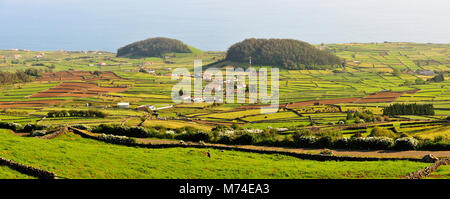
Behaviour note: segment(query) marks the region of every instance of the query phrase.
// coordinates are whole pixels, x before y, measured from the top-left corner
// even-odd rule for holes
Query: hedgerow
[[[418,148],[419,143],[416,139],[407,137],[402,137],[404,138],[399,138],[395,140],[395,149],[402,150],[414,150]]]
[[[105,134],[100,134],[97,138],[106,142],[117,144],[129,145],[133,145],[137,143],[136,139],[124,136],[109,135]]]
[[[0,128],[9,129],[15,131],[22,130],[23,128],[23,126],[21,124],[9,122],[0,122]]]

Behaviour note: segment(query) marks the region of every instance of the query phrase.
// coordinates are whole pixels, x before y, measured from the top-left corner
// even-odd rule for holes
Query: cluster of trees
[[[367,110],[360,112],[361,111],[356,111],[353,113],[351,112],[347,112],[346,120],[354,120],[355,122],[355,123],[374,122],[388,120],[388,118],[384,117],[378,116],[374,114],[370,111],[368,110]]]
[[[329,68],[332,66],[341,65],[342,61],[336,56],[330,52],[320,50],[313,46],[305,42],[291,39],[255,39],[247,39],[241,42],[235,44],[230,47],[227,52],[226,59],[224,60],[243,63],[248,63],[250,55],[252,58],[252,65],[264,65],[277,66],[289,69],[320,69]]]
[[[119,48],[117,53],[117,57],[161,57],[167,53],[190,53],[191,51],[189,47],[185,44],[179,40],[161,37],[155,37],[157,38],[152,38],[145,40],[132,43],[123,47]]]
[[[409,80],[406,80],[403,85],[399,85],[401,86],[405,86],[418,85],[422,85],[426,84],[426,81],[420,78],[418,78],[413,82]]]
[[[386,107],[383,110],[383,115],[433,115],[435,114],[433,105],[431,104],[422,104],[424,105],[416,104],[400,104],[396,103]]]
[[[107,114],[101,111],[95,110],[63,110],[59,111],[51,111],[47,113],[47,117],[93,117],[104,118],[108,115]]]
[[[42,70],[31,68],[29,69],[24,70],[26,71],[20,70],[12,73],[10,72],[0,72],[0,83],[3,84],[19,83],[26,82],[30,82],[35,80],[37,78],[35,77],[40,77]]]
[[[442,82],[446,79],[445,78],[443,73],[440,73],[438,74],[434,77],[430,79],[427,80],[427,82]]]

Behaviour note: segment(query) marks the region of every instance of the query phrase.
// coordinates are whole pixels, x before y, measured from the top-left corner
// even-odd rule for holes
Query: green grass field
[[[187,178],[199,178],[203,179],[210,178],[279,178],[400,178],[429,164],[405,161],[348,162],[337,162],[333,161],[321,162],[301,159],[280,155],[264,155],[251,153],[205,149],[174,148],[164,149],[150,149],[113,145],[87,139],[71,134],[64,135],[53,140],[44,140],[33,138],[18,137],[0,129],[0,156],[25,164],[53,172],[64,178]],[[210,159],[204,153],[208,151],[212,154]]]
[[[0,179],[34,179],[34,177],[23,174],[17,171],[12,169],[7,166],[0,166]]]

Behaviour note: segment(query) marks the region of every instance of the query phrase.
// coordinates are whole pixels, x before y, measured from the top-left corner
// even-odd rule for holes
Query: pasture
[[[359,162],[337,162],[333,161],[321,162],[301,159],[280,155],[264,155],[251,153],[205,149],[176,148],[162,149],[151,149],[128,147],[104,143],[79,137],[78,135],[68,134],[52,140],[43,140],[34,138],[18,137],[0,129],[1,147],[0,156],[25,164],[53,172],[62,177],[79,179],[90,178],[139,178],[190,179],[194,178],[207,179],[233,179],[248,178],[252,179],[265,178],[335,178],[391,178],[401,178],[429,164],[405,161]],[[209,151],[212,157],[210,159],[204,154]],[[22,147],[14,147],[18,145]]]

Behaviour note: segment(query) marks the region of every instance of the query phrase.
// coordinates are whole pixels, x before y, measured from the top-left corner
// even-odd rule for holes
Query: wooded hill
[[[155,37],[157,38],[152,38],[136,42],[125,46],[118,49],[117,53],[117,57],[161,57],[167,53],[191,53],[190,48],[185,44],[179,40],[161,37]]]
[[[252,64],[256,66],[277,66],[288,69],[319,69],[332,68],[341,64],[341,60],[336,56],[330,52],[317,49],[317,48],[305,42],[292,39],[247,39],[233,45],[228,49],[225,61],[241,63],[249,63],[249,57],[252,56]]]

